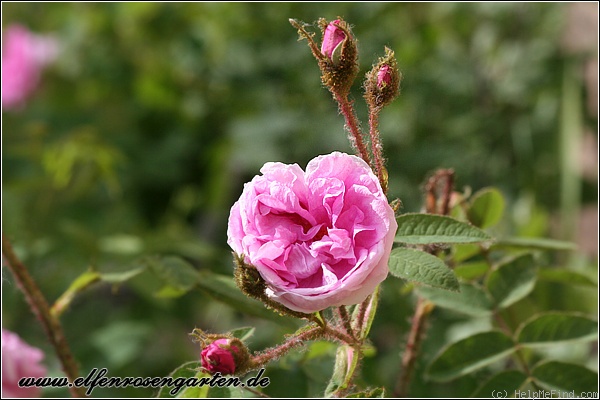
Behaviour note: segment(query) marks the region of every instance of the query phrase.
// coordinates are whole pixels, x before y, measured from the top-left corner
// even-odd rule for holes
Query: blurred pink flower
[[[45,377],[47,372],[45,367],[39,363],[45,357],[42,351],[27,344],[16,334],[2,328],[2,342],[1,346],[2,354],[2,397],[15,397],[19,398],[40,396],[40,389],[35,387],[25,388],[20,388],[18,385],[19,380],[24,377],[35,377],[33,378]]]
[[[389,205],[378,180],[368,165],[359,157],[337,152],[312,159],[304,172],[297,164],[266,163],[261,170],[262,174],[246,184],[240,198],[231,209],[228,230],[228,243],[237,254],[244,256],[245,262],[254,266],[268,285],[267,296],[295,311],[310,313],[332,306],[357,304],[363,301],[388,275],[388,261],[397,225],[394,212]]]
[[[34,34],[21,25],[11,25],[5,31],[3,39],[2,56],[2,107],[8,109],[16,109],[21,107],[38,85],[42,68],[56,58],[58,51],[58,43],[54,37]]]

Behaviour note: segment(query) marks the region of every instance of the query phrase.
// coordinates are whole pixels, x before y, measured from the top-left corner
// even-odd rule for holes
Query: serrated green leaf
[[[504,199],[500,191],[494,188],[486,188],[479,191],[473,196],[467,215],[468,220],[476,226],[482,228],[486,228],[494,225],[500,221],[504,210],[505,204]]]
[[[459,243],[473,243],[487,241],[493,239],[483,231],[467,223],[459,221],[450,217],[431,214],[404,214],[397,219],[398,225],[395,242],[411,244]]]
[[[461,264],[457,265],[454,269],[456,276],[465,280],[471,280],[479,278],[483,276],[490,269],[489,264],[485,261],[474,261],[472,262],[468,262]]]
[[[529,254],[525,254],[502,264],[498,266],[490,273],[486,282],[486,286],[495,302],[495,305],[499,308],[505,308],[525,297],[533,290],[536,280],[536,269],[533,257]]]
[[[442,260],[432,255],[419,250],[404,248],[397,248],[392,250],[389,261],[389,266],[390,272],[393,276],[407,280],[424,284],[430,286],[453,291],[459,291],[459,284],[457,279],[452,270],[448,268]]]
[[[179,257],[171,256],[165,257],[149,257],[143,260],[156,274],[168,284],[183,291],[189,291],[195,286],[198,280],[199,276],[198,272],[191,264]]]
[[[479,287],[473,284],[465,283],[460,283],[460,292],[452,292],[435,288],[425,287],[421,287],[417,289],[418,293],[438,306],[472,316],[482,316],[489,315],[493,309],[493,305],[491,300],[485,292]]]
[[[498,373],[489,379],[473,393],[470,397],[477,398],[511,398],[517,390],[522,387],[528,378],[523,372],[516,370],[511,370]]]
[[[199,273],[198,288],[215,299],[229,305],[233,308],[241,312],[273,321],[288,327],[297,328],[299,323],[294,319],[290,317],[280,315],[266,308],[264,304],[256,300],[250,298],[244,295],[235,284],[233,276],[216,274],[209,271],[203,271]]]
[[[429,379],[442,382],[449,381],[484,367],[507,356],[512,353],[515,349],[512,339],[503,333],[498,331],[491,331],[473,335],[450,345],[443,350],[433,361],[427,369],[427,375]]]
[[[172,377],[174,381],[175,379],[179,378],[187,379],[188,378],[205,376],[207,377],[210,375],[199,372],[201,367],[201,361],[193,361],[185,363],[178,367],[167,376]],[[173,398],[178,397],[185,388],[185,387],[180,390],[174,395],[169,392],[175,388],[175,386],[163,386],[159,391],[157,397],[162,398]],[[196,387],[199,389],[203,389],[202,393],[199,394],[205,394],[198,397],[206,397],[208,390],[209,386],[205,385],[201,387]]]
[[[528,346],[543,345],[552,345],[564,341],[583,341],[592,339],[597,337],[598,331],[598,322],[578,314],[553,312],[535,316],[524,323],[520,328],[516,336],[520,344]]]
[[[552,239],[533,237],[514,237],[512,238],[505,238],[497,240],[491,247],[492,248],[512,247],[532,249],[551,250],[560,250],[567,251],[576,250],[577,248],[576,243],[561,241]]]
[[[555,361],[547,361],[539,364],[532,369],[532,375],[536,383],[549,390],[555,390],[563,392],[560,397],[568,397],[572,398],[579,397],[585,392],[598,392],[598,374],[584,367],[579,365]],[[573,392],[574,396],[568,395]]]
[[[229,333],[230,333],[236,338],[240,339],[241,341],[245,341],[251,337],[254,333],[256,328],[252,327],[241,327],[243,328],[238,328],[230,331]]]
[[[541,280],[552,282],[568,284],[569,285],[575,285],[591,287],[596,288],[597,284],[587,276],[577,272],[565,269],[553,269],[543,268],[538,271],[538,278]]]

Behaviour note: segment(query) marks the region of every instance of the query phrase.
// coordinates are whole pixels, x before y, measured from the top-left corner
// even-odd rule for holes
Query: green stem
[[[18,258],[15,253],[10,242],[6,236],[2,234],[2,249],[3,255],[6,261],[5,265],[11,270],[32,311],[36,316],[42,325],[61,363],[64,372],[71,383],[79,376],[78,367],[69,347],[60,322],[56,317],[52,315],[49,304],[42,293],[25,266]],[[86,397],[84,388],[80,388],[73,386],[69,389],[73,397]]]

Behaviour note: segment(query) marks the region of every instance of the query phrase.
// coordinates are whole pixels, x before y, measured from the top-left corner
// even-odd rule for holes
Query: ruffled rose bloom
[[[363,160],[355,156],[336,152],[310,160],[305,172],[296,164],[266,163],[261,170],[262,174],[246,184],[240,198],[231,209],[228,227],[228,243],[237,254],[244,257],[246,263],[254,266],[268,285],[267,294],[274,300],[295,311],[311,313],[333,306],[357,304],[365,300],[386,277],[388,272],[388,261],[397,225],[393,211],[389,205],[376,176]]]
[[[46,368],[40,362],[44,356],[42,351],[27,344],[16,334],[2,328],[2,397],[15,397],[20,398],[40,396],[40,388],[33,387],[21,388],[18,385],[19,380],[24,377],[31,377],[38,378],[46,376]]]
[[[13,25],[6,29],[3,39],[2,60],[2,108],[15,109],[22,106],[29,95],[34,91],[38,84],[42,68],[56,58],[58,50],[58,43],[53,37],[33,34],[23,26]]]
[[[201,364],[204,369],[210,373],[213,374],[217,372],[228,375],[234,373],[236,369],[236,365],[233,352],[239,352],[239,349],[235,346],[231,345],[229,339],[217,339],[201,351]]]

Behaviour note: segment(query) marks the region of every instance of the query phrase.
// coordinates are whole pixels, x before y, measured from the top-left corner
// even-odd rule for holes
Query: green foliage
[[[396,248],[391,252],[389,263],[390,272],[393,276],[420,283],[430,286],[454,291],[458,291],[459,287],[459,283],[454,274],[440,259],[427,253],[418,250],[403,248]]]
[[[476,334],[455,343],[443,350],[441,354],[436,357],[428,369],[428,376],[432,379],[438,381],[448,381],[481,368],[505,357],[515,350],[513,340],[502,332],[494,331]]]
[[[598,374],[582,366],[556,361],[548,361],[536,365],[532,372],[533,377],[537,383],[547,389],[560,391],[564,393],[574,393],[575,397],[582,396],[582,393],[588,393],[597,391],[598,387]]]
[[[583,367],[595,356],[593,348],[551,362],[540,341],[583,344],[593,335],[589,313],[597,312],[596,262],[581,255],[566,221],[577,221],[581,205],[597,206],[597,182],[565,170],[578,147],[567,146],[575,128],[559,137],[560,110],[583,97],[584,86],[573,73],[581,61],[559,47],[567,5],[558,3],[24,3],[2,3],[3,28],[18,21],[39,33],[52,33],[62,42],[62,56],[42,74],[38,91],[19,111],[2,110],[3,230],[60,316],[83,374],[96,367],[108,367],[110,376],[166,376],[179,364],[173,376],[196,377],[199,351],[186,335],[196,327],[213,332],[251,333],[237,327],[253,326],[252,351],[267,348],[298,328],[298,320],[281,316],[241,294],[233,282],[230,250],[225,241],[228,212],[244,186],[268,160],[305,165],[310,158],[336,150],[350,152],[340,116],[320,83],[318,68],[287,20],[345,17],[359,39],[361,74],[370,68],[371,55],[382,55],[384,44],[394,50],[404,79],[400,98],[381,114],[380,125],[389,174],[389,197],[403,200],[397,243],[438,252],[427,258],[413,248],[400,247],[390,261],[398,268],[398,252],[426,260],[399,263],[406,279],[424,284],[413,292],[436,304],[409,394],[419,397],[462,397],[477,391],[483,397],[496,382],[510,388],[520,385],[524,373],[497,370],[495,363],[469,372],[494,358],[462,360],[461,371],[436,363],[442,377],[457,377],[441,386],[426,380],[423,368],[444,348],[493,327],[508,330],[502,335],[528,344],[520,354],[540,387],[589,391],[594,373]],[[377,351],[362,361],[360,398],[390,395],[399,375],[398,347],[406,341],[414,295],[398,279],[387,279],[375,297],[380,303],[376,316],[363,327]],[[292,352],[266,369],[272,383],[264,392],[271,396],[320,397],[327,386],[336,357],[335,344],[309,341],[306,352]],[[62,376],[50,346],[9,273],[3,271],[3,326],[22,334],[27,341],[42,348],[53,376]],[[417,214],[422,202],[421,186],[430,170],[447,166],[456,169],[457,189],[465,188],[454,219]],[[158,394],[156,389],[95,389],[95,397],[145,397]],[[249,392],[187,388],[180,396],[250,396]],[[584,119],[578,107],[568,114],[596,132],[597,116]],[[531,253],[534,264],[511,264],[505,260],[524,260],[523,251]],[[517,352],[511,354],[511,368],[522,370]],[[425,285],[455,287],[458,279],[459,293]],[[351,94],[358,100],[362,92],[358,81]],[[564,97],[563,80],[571,94]]]
[[[492,238],[484,232],[464,222],[459,221],[449,217],[429,214],[404,214],[398,218],[398,228],[395,241],[400,243],[415,244],[458,243],[469,243],[486,241]]]
[[[527,375],[517,370],[506,370],[508,371],[503,371],[495,375],[489,379],[471,395],[471,397],[478,398],[497,398],[495,397],[505,398],[512,397],[512,394],[526,383],[527,379]]]

